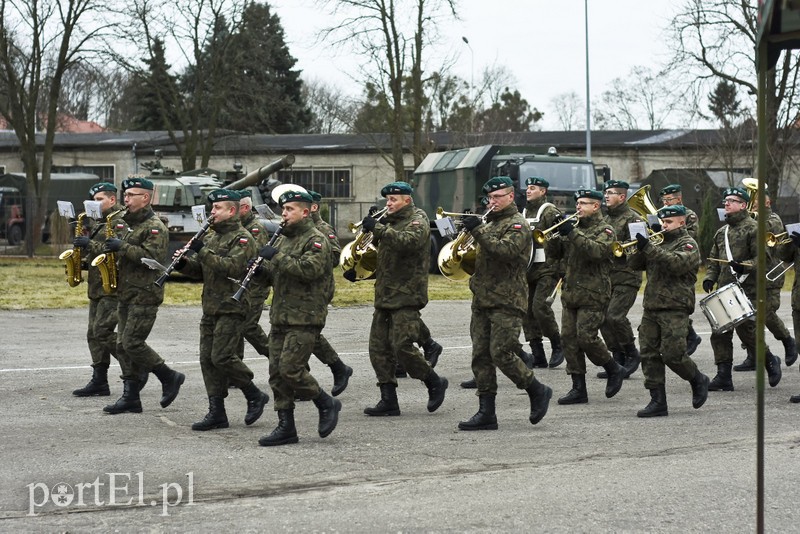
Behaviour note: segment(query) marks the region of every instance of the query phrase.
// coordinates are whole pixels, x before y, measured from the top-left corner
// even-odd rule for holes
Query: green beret
[[[252,198],[252,191],[248,188],[241,190],[238,191],[240,198],[240,199],[247,198]]]
[[[282,208],[285,203],[290,202],[313,203],[313,199],[308,192],[294,191],[285,191],[279,198],[279,204]]]
[[[488,206],[489,201],[488,197],[484,196],[483,196],[481,197],[480,198],[480,202],[481,206],[485,207]]]
[[[574,195],[575,200],[582,198],[589,198],[594,200],[603,201],[603,196],[602,192],[596,190],[588,189],[581,189],[576,191]]]
[[[313,202],[317,204],[321,202],[322,198],[321,194],[317,193],[316,191],[308,190],[309,195],[312,197]]]
[[[669,194],[680,193],[682,190],[680,184],[670,184],[661,189],[660,196],[664,196]]]
[[[125,190],[131,188],[140,188],[149,190],[153,190],[154,186],[152,182],[145,178],[134,177],[125,179],[122,183],[122,189]]]
[[[686,208],[682,205],[673,205],[671,206],[667,206],[660,208],[657,212],[657,216],[661,219],[672,217],[681,216],[686,216]]]
[[[604,191],[611,188],[616,188],[628,190],[630,187],[628,183],[623,181],[615,180],[609,180],[603,183],[603,189]]]
[[[504,176],[497,176],[490,179],[483,185],[482,190],[484,193],[488,193],[510,187],[514,187],[514,184],[510,177]]]
[[[526,186],[534,185],[542,187],[546,189],[549,188],[549,182],[543,178],[537,177],[530,177],[526,179]]]
[[[219,189],[212,191],[208,194],[208,198],[209,202],[213,203],[227,201],[233,202],[237,202],[241,200],[241,196],[239,191],[230,190],[226,189]]]
[[[744,189],[737,187],[731,187],[733,188],[728,188],[723,191],[723,197],[733,196],[737,196],[743,199],[744,201],[749,202],[750,200],[750,196]]]
[[[99,192],[110,192],[117,193],[117,188],[114,184],[106,182],[100,182],[90,187],[89,192],[89,197],[92,198]]]
[[[409,183],[403,182],[393,182],[381,188],[381,194],[384,198],[389,195],[411,195],[413,192],[413,190]]]

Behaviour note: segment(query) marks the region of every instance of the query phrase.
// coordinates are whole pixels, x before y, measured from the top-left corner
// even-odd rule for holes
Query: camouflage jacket
[[[578,219],[578,224],[568,236],[555,238],[547,242],[547,252],[555,257],[564,259],[565,274],[561,297],[563,306],[574,308],[586,308],[605,309],[610,301],[612,291],[610,275],[612,254],[610,245],[617,239],[614,230],[606,221],[602,213],[598,211],[593,215]]]
[[[561,212],[553,205],[548,206],[543,209],[540,218],[536,217],[542,205],[548,201],[544,197],[533,201],[528,202],[524,211],[523,216],[528,223],[531,230],[536,229],[543,231],[555,225],[561,216]],[[533,242],[533,247],[534,261],[532,261],[527,272],[527,277],[529,281],[534,281],[547,276],[556,276],[560,270],[559,263],[556,259],[547,256],[544,246]],[[544,262],[536,262],[537,255],[546,257]]]
[[[117,294],[120,301],[128,304],[149,305],[160,305],[163,300],[164,289],[155,285],[155,280],[161,274],[142,264],[141,258],[149,258],[163,263],[168,250],[169,234],[165,225],[155,214],[152,207],[148,206],[135,213],[127,212],[122,219],[128,226],[129,231],[120,237],[124,241],[120,250],[116,253],[118,266],[118,283]]]
[[[273,288],[273,298],[270,310],[270,323],[275,326],[307,326],[324,327],[327,315],[327,306],[332,297],[330,290],[333,286],[333,274],[330,265],[330,248],[327,238],[316,229],[311,218],[306,218],[296,224],[286,226],[274,246],[278,249],[278,253],[269,261],[261,265],[266,265],[264,276],[271,280]]]
[[[791,306],[793,312],[797,311],[800,312],[800,270],[800,250],[791,241],[778,247],[778,257],[785,262],[794,264],[794,271],[795,275],[791,295]]]
[[[256,248],[256,252],[268,243],[269,239],[269,233],[265,227],[258,219],[255,214],[251,211],[247,216],[241,219],[241,224],[251,235]],[[268,298],[270,291],[270,286],[264,278],[257,277],[253,277],[248,286],[246,294],[248,305],[259,307],[264,305],[264,301]]]
[[[726,242],[726,229],[728,237],[732,259],[740,263],[749,262],[752,266],[745,269],[745,274],[749,275],[740,283],[747,296],[755,295],[757,278],[755,272],[755,268],[757,257],[757,224],[746,210],[726,216],[726,224],[715,233],[712,248],[709,254],[709,258],[728,260]],[[741,275],[735,274],[727,264],[708,260],[707,272],[704,280],[710,280],[716,283],[719,288],[735,281]]]
[[[686,210],[686,229],[690,237],[696,241],[699,229],[699,220],[697,214],[692,210],[684,206]]]
[[[664,233],[664,242],[659,246],[649,244],[644,251],[627,256],[628,265],[633,269],[647,272],[647,281],[644,293],[643,306],[645,310],[655,311],[668,310],[677,310],[692,314],[695,308],[695,288],[698,269],[701,263],[701,258],[697,244],[683,227]]]
[[[766,222],[766,231],[776,235],[785,231],[783,223],[779,215],[774,212],[768,207],[764,213],[768,213],[768,218]],[[766,247],[767,273],[781,261],[778,256],[778,252],[775,247]],[[785,280],[785,276],[781,276],[773,281],[767,280],[767,289],[779,290],[783,287]],[[775,271],[780,273],[780,268]]]
[[[318,212],[312,212],[311,217],[314,222],[316,228],[324,235],[328,238],[328,239],[332,254],[331,263],[333,269],[339,265],[339,258],[342,249],[335,231],[334,231],[333,227],[322,219]]]
[[[621,242],[628,242],[635,238],[630,235],[628,224],[636,222],[645,222],[626,202],[618,206],[607,210],[606,221],[614,230],[617,240]],[[613,285],[624,285],[639,288],[642,282],[642,276],[641,272],[633,270],[628,266],[625,256],[618,258],[612,255],[611,277]]]
[[[482,224],[473,230],[472,234],[477,245],[475,271],[469,282],[473,296],[472,309],[502,309],[523,316],[527,310],[528,285],[526,278],[526,272],[531,250],[532,238],[528,223],[513,203],[502,210],[489,213],[486,218],[486,224]]]
[[[373,242],[378,248],[377,259],[374,307],[381,309],[422,308],[428,303],[428,277],[430,265],[430,223],[424,211],[415,209],[414,204],[409,204],[396,212],[382,218],[373,231]]]
[[[251,235],[240,223],[238,216],[212,225],[211,230],[204,238],[204,245],[197,254],[188,257],[180,271],[190,277],[203,280],[202,307],[204,315],[244,314],[246,305],[231,298],[239,288],[239,284],[233,281],[245,277],[248,260],[256,256],[256,246]]]
[[[88,269],[88,276],[87,291],[89,299],[95,299],[107,296],[116,296],[116,290],[112,290],[110,294],[106,294],[102,285],[102,279],[99,268],[91,266],[92,261],[99,255],[104,253],[105,241],[107,237],[106,232],[107,216],[114,214],[111,220],[111,230],[114,237],[124,237],[128,227],[123,218],[123,213],[119,212],[124,207],[117,204],[103,213],[103,219],[96,222],[94,226],[89,233],[90,241],[85,250],[84,260]]]

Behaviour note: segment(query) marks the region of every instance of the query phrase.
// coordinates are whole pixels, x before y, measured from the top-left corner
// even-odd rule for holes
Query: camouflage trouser
[[[721,333],[712,333],[710,339],[714,355],[715,364],[728,363],[732,363],[733,359],[733,330],[729,330]],[[755,320],[750,319],[741,323],[735,327],[735,331],[747,350],[751,349],[755,355],[756,340],[755,325]]]
[[[546,303],[546,299],[551,295],[557,284],[558,278],[554,276],[541,276],[536,280],[528,280],[528,307],[523,323],[523,330],[527,341],[538,339],[543,337],[552,338],[559,335],[559,328],[552,306]]]
[[[116,354],[121,367],[123,380],[138,380],[141,373],[150,371],[155,367],[165,362],[146,342],[156,319],[158,309],[158,305],[140,305],[124,303],[120,301],[118,307],[118,328],[116,350]]]
[[[229,383],[241,389],[252,382],[254,374],[243,362],[235,352],[236,346],[242,335],[243,315],[237,314],[207,315],[203,314],[200,323],[200,364],[208,397],[227,397]]]
[[[567,374],[586,374],[586,357],[595,365],[601,366],[611,360],[611,356],[605,344],[598,334],[599,329],[605,318],[605,310],[596,308],[575,308],[563,307],[562,312],[562,344],[565,358],[567,363],[566,370]]]
[[[321,389],[318,383],[308,370],[308,362],[317,339],[320,333],[320,327],[291,327],[285,326],[277,327],[273,325],[270,332],[269,383],[274,395],[274,410],[290,410],[294,409],[295,396],[304,400],[316,398],[320,393]]]
[[[263,303],[256,305],[252,305],[248,306],[243,323],[242,332],[242,336],[239,340],[236,347],[236,355],[241,361],[244,357],[244,341],[246,340],[261,355],[269,358],[269,340],[267,335],[261,326],[260,321],[263,311]]]
[[[112,295],[90,299],[89,308],[89,317],[87,333],[87,341],[92,360],[92,367],[108,368],[110,364],[110,355],[116,356],[116,335],[114,331],[117,323],[118,298]]]
[[[636,299],[639,288],[634,286],[613,284],[611,299],[607,308],[604,321],[600,327],[601,334],[609,349],[613,351],[621,350],[626,346],[634,343],[635,339],[630,321],[628,319],[628,314]]]
[[[431,369],[421,352],[412,344],[420,339],[421,315],[419,309],[407,308],[392,310],[381,309],[375,308],[369,339],[369,349],[370,359],[379,385],[390,383],[396,385],[395,370],[398,362],[403,366],[411,377],[422,380],[428,377]]]
[[[330,366],[339,360],[338,354],[333,348],[321,332],[318,336],[313,348],[313,354],[324,364]]]
[[[498,369],[520,389],[528,389],[534,378],[534,374],[517,355],[519,344],[519,336],[522,324],[522,317],[508,312],[496,309],[472,309],[470,331],[472,343],[472,370],[477,383],[477,395],[497,393],[497,381],[496,370]]]
[[[688,313],[680,311],[651,311],[645,310],[638,330],[641,356],[642,369],[645,379],[645,389],[654,389],[665,384],[665,366],[669,367],[672,371],[685,380],[691,380],[697,372],[697,366],[686,353],[686,333],[688,326]]]
[[[800,309],[794,309],[793,307],[792,312],[793,325],[795,336],[800,335]]]
[[[420,319],[420,331],[419,338],[416,343],[421,346],[432,337],[429,329],[422,319]]]
[[[779,287],[774,289],[767,289],[766,294],[766,303],[765,326],[773,335],[776,339],[781,340],[785,339],[791,336],[782,319],[778,316],[777,312],[780,306],[781,290]]]

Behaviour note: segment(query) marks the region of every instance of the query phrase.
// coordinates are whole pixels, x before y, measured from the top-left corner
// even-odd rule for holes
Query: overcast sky
[[[451,72],[468,81],[473,75],[476,83],[483,68],[494,64],[507,66],[515,75],[517,88],[531,106],[545,112],[542,130],[560,129],[552,109],[551,99],[557,95],[574,91],[583,98],[586,93],[586,73],[584,0],[461,0],[459,10],[462,21],[453,19],[438,26],[444,37],[436,52],[442,58],[449,56],[456,60]],[[613,78],[625,77],[633,66],[647,66],[657,70],[670,56],[666,31],[673,14],[682,2],[674,0],[588,0],[589,30],[590,95],[596,99]],[[267,0],[281,20],[290,51],[307,79],[320,79],[350,93],[359,94],[360,89],[348,75],[358,66],[358,56],[347,50],[336,50],[316,43],[317,31],[332,23],[329,15],[315,7],[314,0]],[[470,47],[462,41],[462,37],[467,37]]]

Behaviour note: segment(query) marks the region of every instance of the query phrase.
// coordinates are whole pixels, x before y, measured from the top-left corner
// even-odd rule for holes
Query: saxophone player
[[[118,298],[114,289],[109,295],[104,290],[99,270],[91,267],[88,271],[87,293],[89,300],[89,317],[86,337],[92,361],[92,377],[84,387],[74,390],[72,394],[79,397],[98,396],[110,396],[110,391],[107,376],[111,356],[116,357],[116,335]],[[118,202],[116,185],[106,182],[100,182],[90,187],[89,196],[92,200],[100,202],[103,217],[87,235],[75,237],[73,245],[82,249],[85,264],[90,265],[93,259],[103,253],[107,236],[105,223],[111,224],[117,234],[127,226],[122,219],[122,207]],[[111,215],[111,220],[105,220]]]

